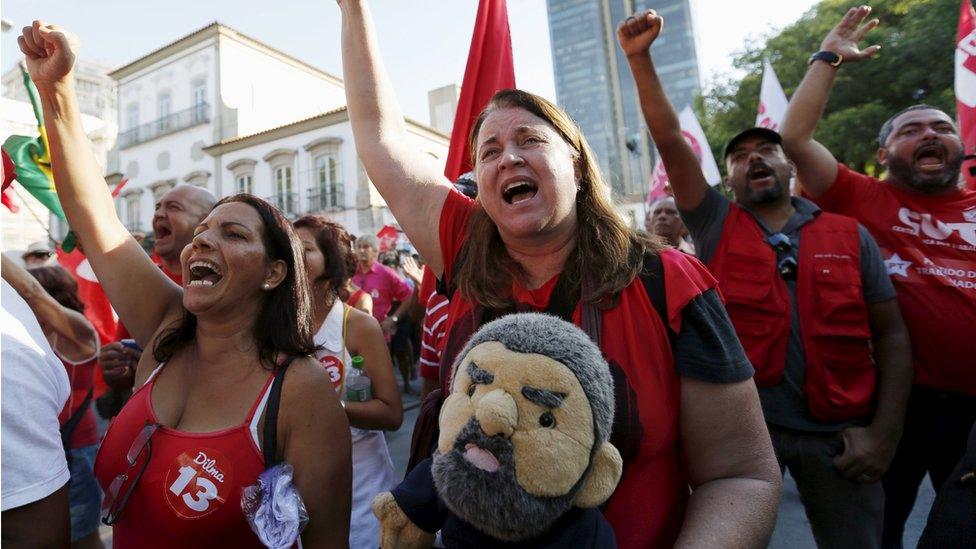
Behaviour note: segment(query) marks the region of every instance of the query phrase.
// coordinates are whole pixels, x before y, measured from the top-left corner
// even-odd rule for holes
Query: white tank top
[[[380,545],[379,524],[371,509],[371,502],[376,495],[382,492],[392,490],[396,483],[395,473],[383,432],[366,430],[350,427],[352,438],[353,481],[352,486],[352,504],[350,524],[350,548],[374,548]],[[325,368],[340,396],[343,392],[347,369],[352,359],[346,345],[345,337],[349,308],[337,299],[321,327],[314,336],[314,343],[323,347],[316,353],[316,357]]]

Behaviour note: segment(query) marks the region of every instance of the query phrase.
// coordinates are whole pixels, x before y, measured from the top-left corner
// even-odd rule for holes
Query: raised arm
[[[97,350],[98,336],[91,322],[82,314],[61,305],[43,287],[32,275],[5,255],[0,254],[2,258],[0,265],[3,279],[7,281],[27,303],[40,323],[74,345],[79,357],[91,357]]]
[[[403,116],[382,62],[366,0],[339,0],[342,13],[342,42],[343,74],[349,115],[358,154],[371,181],[377,188],[412,243],[439,276],[443,270],[438,228],[441,209],[451,186],[432,160],[410,143]]]
[[[60,200],[70,225],[77,235],[96,275],[121,319],[136,339],[144,346],[167,316],[177,314],[181,305],[181,290],[156,267],[118,219],[112,199],[83,128],[74,87],[73,68],[78,41],[58,27],[35,21],[31,27],[25,27],[18,43],[27,60],[28,71],[39,92],[49,141],[52,169]]]
[[[813,138],[816,127],[822,115],[839,67],[835,67],[825,61],[815,61],[810,66],[803,80],[792,96],[780,131],[784,150],[797,167],[797,180],[809,196],[816,198],[822,195],[830,188],[837,175],[837,161],[827,149]],[[849,9],[838,25],[834,27],[821,43],[820,50],[836,53],[842,57],[842,63],[854,62],[869,58],[878,52],[880,45],[874,45],[860,51],[858,44],[868,32],[878,25],[877,18],[861,24],[871,11],[869,5]]]
[[[696,209],[704,198],[709,186],[702,173],[699,161],[682,133],[678,116],[666,95],[656,72],[649,48],[663,28],[663,18],[653,10],[646,10],[629,17],[617,27],[618,41],[627,57],[636,85],[643,115],[664,165],[679,209],[689,211]]]

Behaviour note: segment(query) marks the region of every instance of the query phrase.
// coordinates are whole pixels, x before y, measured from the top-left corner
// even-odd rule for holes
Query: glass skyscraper
[[[653,148],[645,128],[632,78],[624,55],[616,43],[616,25],[634,12],[652,7],[665,18],[664,31],[652,48],[656,66],[669,97],[679,111],[691,103],[701,90],[691,0],[547,0],[557,101],[580,125],[599,162],[604,176],[613,188],[615,199],[622,202],[642,201],[646,192],[652,168]]]

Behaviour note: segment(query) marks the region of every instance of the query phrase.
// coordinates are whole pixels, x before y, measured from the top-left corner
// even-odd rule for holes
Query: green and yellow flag
[[[12,135],[5,140],[1,148],[14,164],[14,178],[33,196],[64,222],[66,219],[58,198],[51,169],[51,160],[43,115],[37,90],[29,75],[21,63],[20,68],[23,75],[23,80],[34,111],[38,126],[39,135],[35,137]]]

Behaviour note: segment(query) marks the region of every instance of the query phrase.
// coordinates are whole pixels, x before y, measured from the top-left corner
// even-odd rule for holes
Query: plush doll
[[[608,442],[613,422],[614,392],[609,368],[597,346],[577,327],[554,316],[530,313],[510,315],[487,324],[474,334],[455,363],[451,395],[444,401],[439,418],[440,433],[433,457],[419,464],[395,490],[377,495],[372,509],[381,522],[381,545],[387,549],[430,547],[438,529],[445,547],[615,547],[612,529],[596,507],[608,499],[621,477],[622,463],[618,450]]]

